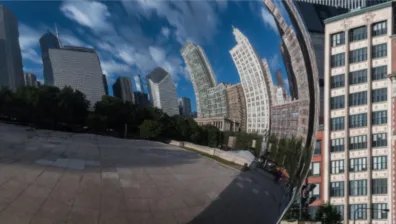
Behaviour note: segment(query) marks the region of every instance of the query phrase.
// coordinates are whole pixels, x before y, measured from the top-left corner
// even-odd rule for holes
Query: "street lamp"
[[[382,211],[383,213],[387,213],[391,210],[387,209],[383,209],[367,208],[356,208],[354,212],[353,223],[355,224],[356,220],[356,214],[359,209],[363,209],[375,211],[375,210],[378,211]]]

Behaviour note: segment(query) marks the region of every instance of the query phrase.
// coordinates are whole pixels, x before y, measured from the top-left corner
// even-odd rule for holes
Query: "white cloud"
[[[22,58],[25,59],[26,59],[34,63],[38,64],[42,64],[42,60],[40,55],[32,48],[28,48],[22,51]]]
[[[170,34],[170,29],[167,27],[162,27],[161,29],[161,33],[164,37],[168,38]]]
[[[109,77],[117,75],[115,74],[117,73],[121,73],[126,72],[130,70],[129,66],[122,63],[116,62],[115,60],[111,60],[103,61],[102,59],[101,64],[102,70],[104,74],[105,74]]]
[[[20,23],[18,27],[19,27],[19,42],[23,59],[38,64],[42,64],[41,56],[38,53],[36,49],[39,47],[39,39],[43,33],[40,29],[35,29],[26,25],[22,23]]]
[[[277,35],[278,33],[278,29],[276,25],[276,23],[273,16],[272,15],[266,8],[262,7],[261,10],[261,16],[266,27],[268,27],[273,30]]]
[[[94,1],[65,1],[61,6],[61,10],[65,16],[83,26],[90,28],[94,32],[100,32],[98,33],[107,32],[114,32],[114,29],[110,21],[108,20],[111,15],[106,5],[102,3]]]
[[[61,43],[64,45],[76,46],[85,47],[92,47],[92,46],[86,43],[75,36],[73,34],[69,33],[68,34],[64,34],[60,35]]]
[[[200,44],[211,41],[217,31],[217,26],[220,22],[216,13],[216,2],[212,1],[158,1],[140,0],[136,2],[134,1],[122,0],[123,5],[130,15],[134,15],[137,14],[150,18],[153,13],[157,14],[160,17],[165,18],[170,25],[175,28],[176,40],[182,45],[184,45],[186,41],[191,41]],[[200,29],[196,29],[198,25]]]
[[[164,50],[160,48],[151,46],[149,48],[149,52],[151,56],[151,57],[154,61],[155,63],[159,64],[164,62],[166,57],[166,54]]]

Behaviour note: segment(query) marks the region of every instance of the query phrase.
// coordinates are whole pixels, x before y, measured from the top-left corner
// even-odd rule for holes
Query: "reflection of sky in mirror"
[[[87,2],[72,1],[56,2],[18,2],[7,1],[1,4],[5,4],[19,19],[20,40],[23,56],[24,71],[36,74],[39,80],[43,79],[42,72],[41,55],[38,39],[48,28],[54,32],[54,24],[56,23],[60,32],[61,39],[64,44],[89,47],[94,47],[99,53],[103,70],[107,76],[111,94],[111,87],[117,76],[128,76],[133,79],[133,74],[140,73],[144,76],[157,66],[162,66],[172,74],[177,87],[178,96],[190,97],[195,111],[195,98],[192,86],[182,58],[180,52],[185,42],[190,40],[202,46],[206,53],[214,70],[218,82],[236,83],[240,82],[236,68],[229,52],[236,44],[232,31],[232,25],[238,28],[249,40],[261,58],[266,58],[269,64],[274,81],[276,85],[275,71],[280,68],[287,85],[287,78],[280,51],[280,45],[281,41],[272,15],[267,10],[263,1],[185,1],[181,2],[163,1]],[[274,1],[289,25],[290,20],[281,1]]]

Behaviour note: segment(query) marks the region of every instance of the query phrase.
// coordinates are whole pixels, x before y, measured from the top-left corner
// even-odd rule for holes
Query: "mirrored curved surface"
[[[69,86],[80,93],[90,102],[79,121],[87,133],[81,133],[28,129],[8,124],[0,124],[0,189],[0,202],[4,201],[4,209],[0,206],[0,219],[12,223],[18,220],[6,209],[13,206],[26,222],[62,221],[90,223],[278,223],[304,185],[309,171],[318,125],[323,121],[324,55],[324,19],[346,12],[342,9],[290,0],[265,0],[261,1],[212,1],[161,1],[81,2],[67,1],[57,4],[41,3],[49,8],[33,9],[31,17],[54,10],[61,14],[55,17],[65,25],[52,31],[36,32],[17,6],[7,2],[12,11],[4,10],[5,14],[15,10],[16,17],[10,16],[14,28],[18,26],[17,17],[21,17],[20,33],[21,61],[33,70],[37,69],[37,77],[26,73],[25,80],[41,79],[45,85],[38,93],[30,89],[17,91],[17,81],[7,86],[21,98],[31,95],[38,98],[29,107],[34,113],[36,104],[50,109],[52,104],[64,106],[69,98],[63,97],[61,103],[41,103],[39,96],[47,91],[60,97],[74,91],[62,87]],[[30,114],[25,112],[20,116],[25,123],[35,123]],[[3,119],[19,122],[11,109]],[[27,208],[23,203],[33,198],[41,199]],[[12,92],[3,91],[0,95],[12,99]],[[48,26],[48,19],[40,18],[42,22]],[[37,80],[29,86],[37,88]],[[196,117],[192,116],[191,106],[196,112]],[[45,128],[55,129],[53,123]],[[9,33],[18,34],[18,28]],[[49,112],[42,119],[52,116]],[[113,89],[113,95],[107,93]]]

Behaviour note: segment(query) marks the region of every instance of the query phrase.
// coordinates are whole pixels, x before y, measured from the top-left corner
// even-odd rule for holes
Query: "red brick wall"
[[[316,183],[320,184],[321,189],[320,190],[321,198],[312,203],[311,206],[317,206],[322,204],[323,202],[324,189],[323,182],[323,178],[322,176],[325,168],[322,161],[322,157],[324,153],[323,134],[324,134],[323,130],[319,130],[317,133],[316,137],[317,141],[322,141],[321,146],[321,154],[319,155],[313,155],[312,160],[312,162],[321,162],[321,176],[314,176],[308,177],[308,183]]]

